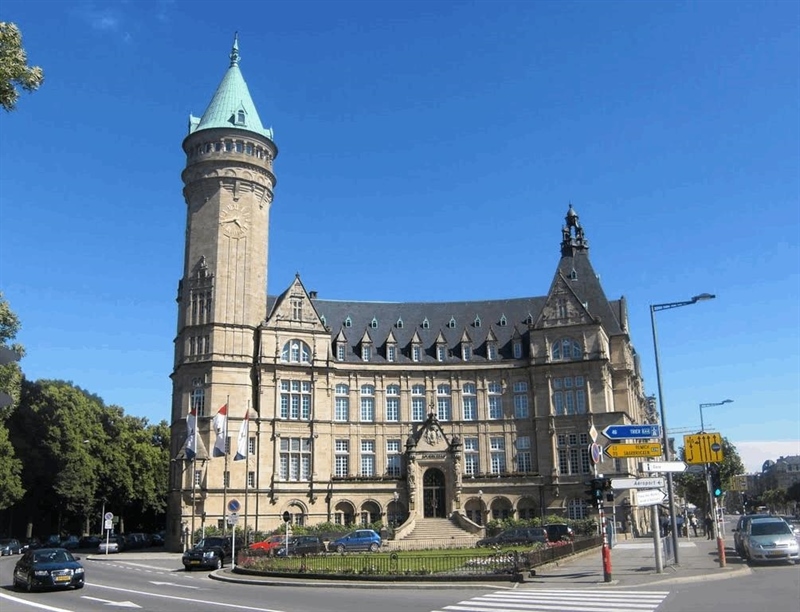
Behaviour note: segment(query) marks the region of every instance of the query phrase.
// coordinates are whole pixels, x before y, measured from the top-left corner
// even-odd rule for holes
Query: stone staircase
[[[473,547],[482,536],[469,533],[446,518],[417,518],[413,530],[403,539],[386,541],[383,548],[389,550],[412,550]]]

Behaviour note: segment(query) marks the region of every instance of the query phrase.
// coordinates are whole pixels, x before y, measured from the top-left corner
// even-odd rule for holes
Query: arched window
[[[580,344],[572,338],[563,338],[554,343],[551,350],[551,356],[553,361],[561,361],[578,360],[582,358],[583,354]]]
[[[281,354],[281,361],[292,363],[310,363],[311,351],[309,345],[300,340],[292,339],[283,346]]]

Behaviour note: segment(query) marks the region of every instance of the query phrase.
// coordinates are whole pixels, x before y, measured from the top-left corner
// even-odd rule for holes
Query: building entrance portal
[[[443,472],[436,468],[430,468],[425,473],[423,477],[423,505],[425,518],[446,518],[445,488],[445,480]]]

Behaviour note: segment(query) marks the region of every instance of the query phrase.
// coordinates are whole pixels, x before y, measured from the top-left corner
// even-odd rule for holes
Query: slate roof
[[[235,36],[232,50],[230,54],[230,65],[207,108],[200,119],[190,115],[190,133],[205,129],[222,128],[236,128],[256,133],[273,140],[273,132],[271,128],[265,128],[261,121],[243,76],[239,67],[238,36]],[[240,120],[239,110],[244,112],[243,120]]]

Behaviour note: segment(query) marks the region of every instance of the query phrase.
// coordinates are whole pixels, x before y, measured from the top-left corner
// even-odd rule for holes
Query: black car
[[[289,539],[288,552],[290,556],[310,554],[318,554],[326,551],[325,545],[319,537],[315,536],[296,536]],[[277,556],[286,556],[286,548],[282,545],[278,550]]]
[[[548,539],[551,542],[558,542],[564,540],[574,540],[574,533],[571,527],[565,524],[558,523],[544,524],[543,527],[547,533]]]
[[[223,567],[226,561],[232,561],[232,540],[228,537],[206,537],[198,542],[192,549],[185,551],[182,557],[182,561],[184,568],[188,571],[195,568],[208,568],[219,569]]]
[[[521,544],[546,543],[548,540],[547,532],[542,528],[514,528],[506,530],[494,536],[483,539],[477,542],[477,546],[499,546]]]
[[[12,555],[19,554],[23,552],[23,547],[19,540],[12,538],[5,538],[0,540],[0,556]]]
[[[64,588],[73,588],[80,589],[84,587],[85,573],[83,566],[78,562],[80,558],[75,556],[65,548],[40,548],[26,551],[20,560],[16,563],[13,573],[13,584],[15,588],[27,591]]]

